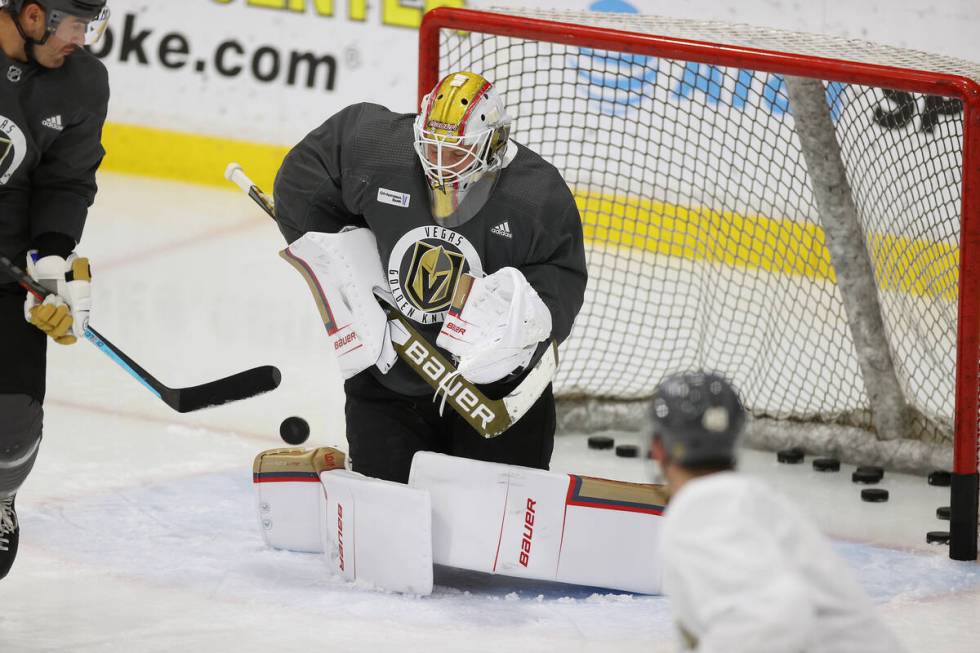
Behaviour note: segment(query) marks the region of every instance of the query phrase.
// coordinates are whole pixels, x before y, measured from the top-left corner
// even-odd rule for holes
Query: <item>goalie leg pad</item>
[[[291,448],[275,449],[262,452],[256,456],[253,466],[253,481],[256,497],[256,506],[260,531],[266,544],[273,548],[302,552],[323,553],[319,521],[325,513],[325,498],[319,475],[324,470],[344,469],[345,453],[332,448],[325,447],[315,449]]]
[[[660,486],[616,482],[459,458],[422,451],[414,457],[409,485],[430,491],[433,515],[433,558],[435,563],[478,571],[652,594],[660,592],[661,582],[658,547],[665,494]]]
[[[433,582],[431,536],[431,506],[428,493],[402,484],[374,479],[347,470],[332,470],[320,475],[326,498],[325,519],[321,520],[323,545],[328,566],[345,579],[392,591],[421,595],[431,594]]]

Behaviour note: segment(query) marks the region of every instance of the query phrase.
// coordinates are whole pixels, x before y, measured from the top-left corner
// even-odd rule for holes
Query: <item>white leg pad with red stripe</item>
[[[471,570],[652,594],[661,592],[661,573],[658,549],[665,495],[661,486],[620,482],[472,460],[421,451],[413,459],[409,485],[429,492],[432,508],[432,552],[434,563]]]
[[[328,446],[315,449],[287,448],[264,451],[256,456],[253,466],[253,480],[260,531],[266,544],[274,548],[302,552],[323,553],[320,521],[325,517],[326,503],[320,476],[321,471],[344,467],[345,454]]]
[[[431,594],[433,581],[431,506],[428,492],[401,484],[371,478],[345,470],[323,471],[321,478],[326,498],[325,519],[321,520],[323,547],[327,564],[347,580],[391,591],[422,595]]]

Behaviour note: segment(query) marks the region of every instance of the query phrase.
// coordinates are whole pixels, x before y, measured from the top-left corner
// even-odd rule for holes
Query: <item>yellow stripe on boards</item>
[[[636,249],[681,258],[836,282],[823,230],[817,224],[671,204],[645,198],[577,190],[574,196],[582,216],[585,239],[591,244]],[[237,160],[256,183],[268,192],[289,147],[248,142],[117,123],[106,124],[102,139],[107,155],[102,169],[175,180],[228,187],[223,175],[228,162]],[[884,234],[872,234],[870,253],[882,289],[956,302],[959,252],[956,245]]]
[[[102,141],[107,154],[101,169],[175,180],[231,187],[229,182],[224,179],[224,172],[228,162],[237,161],[258,186],[271,192],[275,175],[290,147],[271,145],[116,123],[105,124]]]
[[[740,268],[761,269],[771,273],[799,276],[836,283],[836,277],[822,227],[813,223],[740,214],[701,207],[685,207],[634,196],[578,191],[575,196],[582,217],[585,239],[593,246],[625,247],[683,259],[712,262]],[[936,297],[953,302],[957,299],[959,248],[951,244],[884,234],[871,234],[870,254],[880,288],[917,296]]]

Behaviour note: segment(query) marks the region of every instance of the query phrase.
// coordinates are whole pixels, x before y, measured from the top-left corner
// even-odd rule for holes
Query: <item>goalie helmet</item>
[[[19,33],[24,40],[33,45],[42,45],[53,37],[65,42],[92,45],[98,42],[107,24],[109,13],[106,0],[0,0],[0,7],[12,16]],[[21,9],[30,4],[36,4],[44,10],[47,21],[45,35],[40,39],[33,39],[26,35],[18,19]]]
[[[691,468],[734,466],[736,444],[745,424],[745,411],[736,391],[726,379],[717,374],[700,372],[670,374],[659,383],[652,398],[651,413],[654,439],[659,439],[670,462]]]
[[[492,173],[509,164],[508,143],[511,121],[499,95],[488,80],[473,72],[458,72],[447,75],[422,101],[419,113],[414,123],[414,145],[429,185],[433,216],[449,226],[455,226],[472,217],[485,200],[492,185]]]

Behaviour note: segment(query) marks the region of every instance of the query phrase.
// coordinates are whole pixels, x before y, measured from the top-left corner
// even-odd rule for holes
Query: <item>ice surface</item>
[[[303,415],[312,426],[311,445],[344,445],[341,379],[327,352],[318,317],[302,280],[275,255],[283,243],[273,224],[236,192],[106,174],[81,250],[91,257],[96,277],[93,324],[165,383],[186,386],[264,363],[278,364],[285,376],[281,389],[256,399],[188,415],[175,414],[88,345],[51,349],[44,439],[37,467],[17,497],[22,526],[21,553],[9,577],[0,583],[0,649],[3,653],[135,651],[425,651],[669,651],[675,649],[667,599],[437,569],[435,591],[431,597],[399,596],[345,584],[329,575],[319,556],[265,550],[256,526],[250,477],[251,459],[261,449],[279,446],[278,423],[289,414]],[[912,650],[975,651],[980,603],[980,564],[950,562],[945,548],[927,547],[923,534],[948,526],[934,518],[935,507],[948,504],[948,492],[917,477],[885,474],[891,500],[884,504],[863,504],[846,465],[839,474],[818,474],[808,466],[779,465],[772,454],[747,455],[742,468],[763,475],[794,499],[831,535],[886,619]],[[584,435],[558,438],[554,469],[634,481],[648,481],[656,471],[650,462],[587,450]],[[618,442],[642,443],[636,434],[615,433]]]

